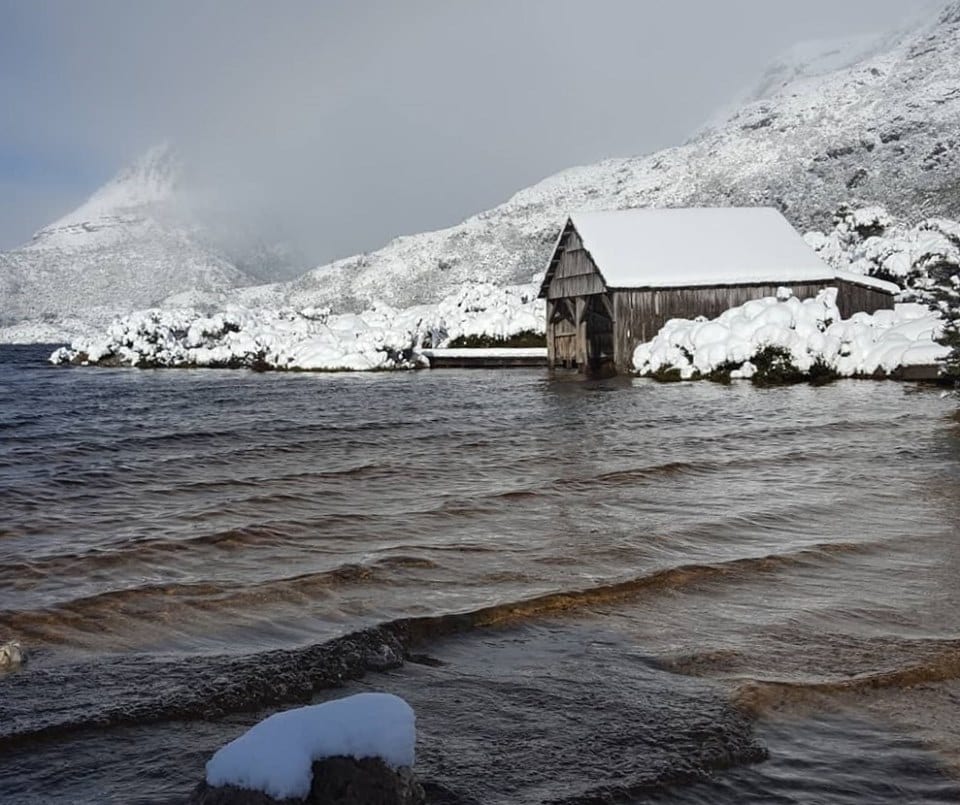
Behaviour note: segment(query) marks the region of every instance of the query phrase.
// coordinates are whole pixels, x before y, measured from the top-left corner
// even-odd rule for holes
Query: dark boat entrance
[[[612,303],[607,293],[587,297],[584,314],[586,342],[586,370],[589,374],[610,375],[615,374],[614,355],[614,323],[612,315]]]

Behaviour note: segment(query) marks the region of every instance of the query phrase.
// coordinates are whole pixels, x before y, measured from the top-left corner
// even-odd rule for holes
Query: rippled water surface
[[[657,384],[625,378],[590,383],[530,370],[315,375],[48,368],[44,349],[0,347],[0,642],[18,638],[31,655],[23,669],[0,677],[0,800],[15,802],[183,802],[211,751],[269,710],[356,689],[393,689],[413,702],[420,722],[419,772],[434,802],[960,802],[960,441],[953,401],[931,388],[860,381],[764,390],[745,385]]]

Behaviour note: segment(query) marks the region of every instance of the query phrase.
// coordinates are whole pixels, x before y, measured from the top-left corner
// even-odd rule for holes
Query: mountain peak
[[[129,230],[130,226],[145,223],[152,212],[172,200],[181,174],[181,163],[174,149],[168,144],[161,144],[151,148],[100,188],[76,209],[35,233],[27,248],[75,248],[88,245],[92,241],[104,242],[112,240],[122,231]]]

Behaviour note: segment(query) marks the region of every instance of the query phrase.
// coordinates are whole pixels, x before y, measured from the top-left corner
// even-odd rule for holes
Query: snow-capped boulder
[[[306,797],[278,799],[262,791],[229,785],[211,786],[205,781],[200,783],[191,795],[190,805],[287,805],[294,803],[301,805],[421,805],[426,802],[424,791],[409,768],[392,769],[379,758],[356,759],[348,757],[332,757],[314,762],[311,767],[312,782]]]
[[[25,660],[25,654],[19,641],[13,640],[0,645],[0,671],[12,670],[20,667]]]
[[[206,776],[191,798],[193,805],[263,805],[294,800],[321,805],[419,805],[425,801],[424,792],[411,773],[415,758],[416,729],[414,712],[403,699],[387,693],[363,693],[336,700],[273,714],[216,752],[206,765]]]

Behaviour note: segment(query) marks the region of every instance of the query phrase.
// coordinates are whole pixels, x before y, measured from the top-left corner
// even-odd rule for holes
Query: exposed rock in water
[[[421,805],[426,802],[425,793],[409,768],[392,769],[378,758],[366,758],[359,760],[347,757],[333,757],[317,761],[312,765],[313,781],[310,791],[305,799],[276,799],[262,792],[230,786],[213,787],[202,781],[195,789],[190,799],[190,805],[275,805],[296,803],[310,805]]]
[[[20,667],[25,660],[25,654],[19,641],[10,641],[0,645],[0,671],[11,670]]]

